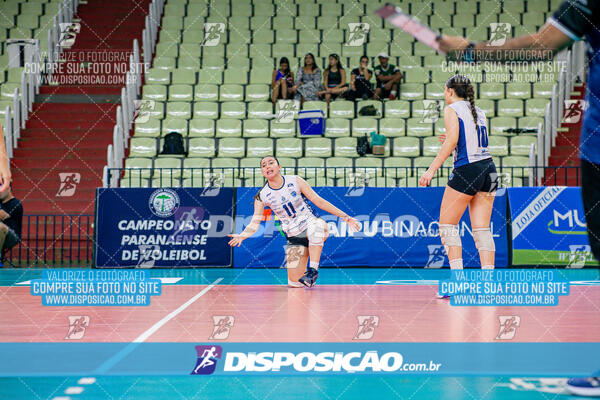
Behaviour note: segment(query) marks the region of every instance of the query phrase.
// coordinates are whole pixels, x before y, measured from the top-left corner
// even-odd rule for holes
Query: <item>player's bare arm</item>
[[[233,238],[227,243],[234,248],[235,246],[239,247],[243,241],[254,234],[258,229],[260,225],[264,208],[264,204],[259,200],[255,200],[254,205],[254,213],[250,223],[240,234],[230,234],[227,236]]]
[[[351,217],[347,214],[342,211],[326,200],[319,196],[307,182],[303,179],[299,177],[298,180],[298,184],[300,188],[303,195],[309,200],[317,207],[333,215],[337,216],[342,219],[353,229],[357,231],[360,229],[360,225],[356,219]]]

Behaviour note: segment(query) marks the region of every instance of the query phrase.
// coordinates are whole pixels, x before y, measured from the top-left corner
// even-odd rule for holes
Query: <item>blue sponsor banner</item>
[[[322,197],[360,221],[363,228],[358,233],[350,232],[345,222],[314,207],[316,211],[328,224],[330,234],[324,246],[320,264],[327,267],[361,266],[384,267],[417,267],[440,268],[449,264],[439,237],[438,226],[439,211],[444,188],[367,188],[318,187],[314,190]],[[234,267],[242,268],[281,267],[285,265],[285,250],[286,240],[275,217],[267,210],[264,215],[265,219],[254,236],[244,241],[240,247],[234,249]],[[506,217],[507,201],[506,190],[501,190],[496,194],[491,222],[496,248],[496,267],[508,267],[507,221]],[[253,211],[254,196],[258,188],[238,188],[235,232],[239,233],[249,224]],[[468,213],[464,214],[459,226],[463,247],[463,258],[465,267],[480,267],[479,256],[475,248]]]
[[[513,265],[565,265],[575,268],[595,264],[587,236],[585,217],[581,195],[581,189],[577,187],[535,187],[531,188],[509,188],[508,192],[512,225]]]
[[[322,376],[358,374],[450,376],[463,375],[496,376],[588,376],[597,373],[600,354],[600,343],[386,343],[382,342],[342,343],[298,343],[288,342],[239,343],[235,342],[201,343],[0,343],[0,376],[97,376],[154,375],[205,376],[291,376],[295,375]]]
[[[96,193],[96,236],[95,263],[96,267],[138,267],[142,268],[165,267],[231,266],[231,250],[226,236],[232,231],[233,217],[233,188],[223,188],[212,190],[198,188],[162,188],[158,189],[138,188],[99,188]]]

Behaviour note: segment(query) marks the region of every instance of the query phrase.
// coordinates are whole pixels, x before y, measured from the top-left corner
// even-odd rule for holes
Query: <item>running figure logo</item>
[[[423,112],[421,120],[421,123],[435,123],[440,117],[440,113],[443,108],[443,104],[439,101],[435,100],[423,100]]]
[[[75,340],[82,339],[85,333],[86,328],[89,326],[90,316],[69,316],[69,329],[65,338],[63,339],[70,340]]]
[[[498,316],[500,323],[499,332],[495,340],[511,340],[514,338],[517,329],[520,325],[520,316]]]
[[[511,23],[490,23],[490,38],[487,46],[500,46],[504,44],[508,38],[512,36],[511,31]]]
[[[345,45],[348,46],[362,46],[365,41],[370,29],[370,25],[367,23],[348,23],[348,39]]]
[[[60,185],[58,192],[57,191],[56,197],[70,197],[74,195],[77,187],[81,180],[81,173],[59,173]]]
[[[204,39],[200,46],[217,46],[220,42],[221,36],[225,31],[225,23],[204,23]]]
[[[379,323],[379,317],[374,315],[367,316],[363,315],[364,316],[357,316],[358,322],[358,328],[354,337],[353,336],[353,340],[368,340],[372,338],[374,334],[375,329]]]
[[[445,261],[446,253],[443,245],[427,245],[429,253],[429,257],[427,262],[424,268],[439,268],[443,267],[444,261]]]
[[[299,103],[294,100],[277,100],[277,109],[275,117],[276,123],[289,123],[294,121],[294,117],[297,113],[299,109]]]
[[[216,340],[224,340],[228,338],[231,329],[234,325],[235,320],[233,316],[212,316],[214,324],[212,335],[207,339],[211,340],[215,339]]]
[[[214,373],[217,363],[217,359],[220,359],[222,356],[222,347],[217,345],[211,346],[202,345],[200,346],[195,346],[196,351],[198,357],[196,365],[194,369],[191,373],[191,375],[208,375]]]
[[[77,34],[79,34],[81,28],[79,23],[59,23],[60,34],[59,41],[58,45],[63,48],[70,48],[74,44]]]
[[[579,122],[585,108],[585,100],[564,100],[564,123],[570,123],[574,124]]]

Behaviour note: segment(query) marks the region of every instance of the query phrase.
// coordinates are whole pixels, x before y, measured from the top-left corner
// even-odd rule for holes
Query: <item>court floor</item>
[[[43,307],[40,298],[29,295],[29,280],[41,277],[41,269],[0,269],[0,343],[69,343],[70,316],[87,316],[89,323],[78,343],[228,342],[245,343],[296,342],[312,343],[321,342],[349,343],[358,341],[418,343],[433,342],[498,343],[499,316],[516,315],[521,319],[512,341],[563,343],[600,342],[600,283],[597,270],[559,270],[571,283],[570,296],[561,297],[557,307],[452,307],[447,300],[436,299],[437,281],[448,277],[448,271],[416,269],[322,269],[316,288],[310,289],[287,289],[286,271],[282,269],[253,269],[151,270],[152,275],[163,282],[162,295],[153,298],[149,307]],[[400,376],[367,376],[293,377],[246,376],[232,377],[117,377],[100,375],[83,377],[0,377],[0,399],[156,399],[171,398],[192,399],[217,398],[325,398],[340,399],[363,398],[366,392],[381,398],[422,399],[458,398],[473,399],[531,399],[570,398],[564,392],[564,378]],[[377,322],[370,333],[360,329],[365,318],[376,318]]]

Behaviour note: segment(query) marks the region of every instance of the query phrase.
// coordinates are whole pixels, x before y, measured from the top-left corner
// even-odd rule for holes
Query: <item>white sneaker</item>
[[[291,281],[288,277],[288,287],[291,288],[303,288],[304,286],[304,285],[298,282]]]

